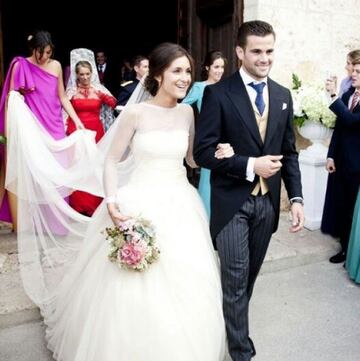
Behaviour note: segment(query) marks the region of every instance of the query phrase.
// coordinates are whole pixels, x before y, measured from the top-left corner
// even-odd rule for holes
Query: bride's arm
[[[192,168],[197,168],[198,166],[195,161],[193,157],[193,146],[195,133],[194,118],[193,114],[192,112],[192,117],[189,129],[189,144],[186,159],[187,164]],[[229,143],[219,143],[217,146],[214,156],[214,157],[218,159],[229,158],[233,156],[234,155],[234,151],[232,147]]]
[[[118,182],[117,177],[117,164],[122,158],[129,146],[136,129],[137,117],[136,111],[133,107],[129,106],[121,113],[113,140],[105,159],[103,181],[105,189],[106,201],[109,214],[115,224],[116,224],[129,218],[120,213],[116,201],[117,186]]]

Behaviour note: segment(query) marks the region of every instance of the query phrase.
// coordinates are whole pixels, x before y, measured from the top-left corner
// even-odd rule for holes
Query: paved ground
[[[292,268],[278,272],[264,274],[259,277],[255,291],[251,311],[251,328],[254,341],[257,345],[258,355],[254,360],[259,361],[360,361],[360,287],[348,279],[347,274],[342,265],[332,265],[328,261],[317,263]]]
[[[338,245],[330,238],[323,235],[318,231],[311,232],[306,230],[297,235],[289,234],[287,215],[282,213],[279,230],[274,236],[261,274],[257,282],[251,306],[251,335],[256,345],[258,354],[254,361],[360,361],[360,287],[349,280],[343,266],[328,264],[327,258],[337,250]],[[16,256],[16,243],[14,236],[0,235],[0,361],[53,361],[46,348],[43,340],[44,330],[37,309],[25,295],[22,289],[18,271]]]

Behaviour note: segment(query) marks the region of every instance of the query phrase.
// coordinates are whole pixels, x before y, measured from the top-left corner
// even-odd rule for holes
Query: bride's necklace
[[[90,97],[89,96],[89,94],[90,86],[84,86],[78,85],[78,92],[86,98]]]

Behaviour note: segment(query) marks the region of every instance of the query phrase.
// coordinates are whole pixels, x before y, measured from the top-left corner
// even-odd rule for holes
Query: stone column
[[[309,149],[301,150],[299,156],[299,161],[304,200],[305,228],[312,230],[316,230],[320,228],[324,203],[328,174],[325,168],[327,151],[325,146],[322,152],[318,149],[317,153],[312,150],[314,149]]]

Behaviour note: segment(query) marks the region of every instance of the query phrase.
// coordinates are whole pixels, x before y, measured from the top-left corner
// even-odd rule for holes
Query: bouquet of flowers
[[[119,226],[110,227],[105,229],[106,238],[110,243],[110,251],[108,257],[110,261],[116,263],[121,268],[130,270],[143,271],[151,264],[159,258],[160,251],[156,245],[155,238],[155,231],[153,225],[147,220],[140,218],[132,218],[119,224]]]
[[[335,125],[336,117],[334,113],[329,110],[329,103],[326,95],[324,91],[324,87],[320,84],[302,84],[302,83],[296,74],[292,74],[292,94],[294,105],[294,121],[297,126],[300,127],[304,124],[305,120],[311,120],[322,124],[328,128],[333,128]]]

